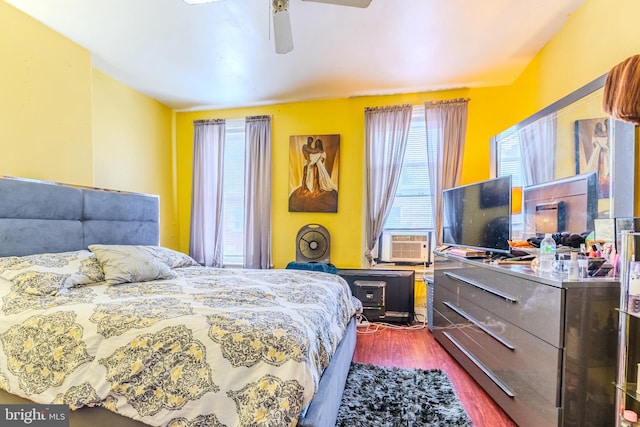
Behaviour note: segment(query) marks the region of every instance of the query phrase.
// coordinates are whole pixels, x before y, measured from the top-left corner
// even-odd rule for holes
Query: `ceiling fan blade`
[[[305,1],[309,1],[316,2],[333,4],[338,5],[356,7],[365,8],[369,6],[372,0],[302,0]]]
[[[275,47],[276,53],[283,54],[290,52],[293,48],[293,43],[290,19],[289,13],[286,7],[287,2],[281,2],[285,3],[285,7],[280,7],[276,8],[276,0],[274,0],[273,19]]]

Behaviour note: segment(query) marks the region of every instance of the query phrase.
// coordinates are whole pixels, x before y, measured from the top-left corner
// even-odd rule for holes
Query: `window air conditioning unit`
[[[381,251],[381,260],[391,262],[412,262],[421,263],[429,261],[429,256],[430,246],[428,234],[401,234],[393,233],[383,233]]]

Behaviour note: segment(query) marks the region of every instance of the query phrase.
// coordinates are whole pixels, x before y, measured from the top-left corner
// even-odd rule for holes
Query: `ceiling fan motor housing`
[[[330,236],[328,230],[323,226],[319,224],[307,224],[298,231],[296,241],[296,262],[301,263],[330,263]]]

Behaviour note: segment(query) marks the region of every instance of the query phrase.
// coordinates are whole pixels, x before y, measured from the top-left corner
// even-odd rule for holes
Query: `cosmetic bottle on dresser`
[[[580,279],[578,260],[578,253],[576,252],[571,252],[568,270],[568,279],[571,281],[576,281]]]
[[[630,271],[629,279],[628,298],[628,302],[627,311],[632,314],[636,316],[640,316],[640,262],[633,262]]]
[[[629,410],[624,410],[621,422],[620,423],[620,427],[636,427],[637,425],[638,418],[637,414],[633,411]]]

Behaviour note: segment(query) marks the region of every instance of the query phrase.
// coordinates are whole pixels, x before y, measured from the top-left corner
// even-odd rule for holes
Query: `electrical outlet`
[[[370,326],[370,322],[366,320],[362,320],[358,322],[357,325],[358,328],[366,328]]]
[[[363,316],[359,314],[357,316],[357,327],[368,327],[370,324],[370,322]]]

